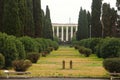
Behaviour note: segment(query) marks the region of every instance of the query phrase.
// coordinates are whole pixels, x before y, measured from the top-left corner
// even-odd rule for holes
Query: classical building
[[[52,25],[53,31],[53,35],[54,37],[58,37],[61,41],[66,42],[71,40],[76,34],[78,27],[77,29],[78,25],[76,24],[71,24],[73,23],[67,24],[53,23]]]

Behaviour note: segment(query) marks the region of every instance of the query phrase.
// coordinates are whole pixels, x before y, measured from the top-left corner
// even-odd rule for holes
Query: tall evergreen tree
[[[101,37],[102,35],[102,29],[100,19],[101,14],[101,10],[102,0],[92,0],[92,14],[91,23],[92,37]]]
[[[78,26],[78,30],[76,35],[76,39],[79,40],[83,39],[88,38],[88,22],[86,10],[84,10],[81,8],[79,13]]]
[[[3,24],[4,29],[2,30],[8,34],[17,36],[21,36],[21,30],[20,26],[21,28],[20,22],[19,13],[18,0],[4,0],[4,13],[3,18],[4,16],[3,23]]]
[[[103,31],[104,32],[103,37],[109,36],[113,37],[111,36],[114,36],[113,29],[114,31],[115,25],[115,24],[117,16],[116,14],[117,14],[115,10],[113,8],[111,9],[109,4],[105,3],[103,5],[102,12],[103,12],[102,16],[103,28],[104,28]]]
[[[120,14],[118,13],[117,17],[117,21],[116,32],[116,36],[119,37],[120,37]],[[120,11],[120,0],[117,0],[116,2],[117,10]]]
[[[50,11],[48,6],[46,6],[46,12],[45,19],[44,32],[44,38],[50,39],[53,40],[53,33],[51,20],[50,15]]]
[[[21,32],[21,36],[25,35],[24,34],[24,29],[26,25],[26,14],[27,16],[26,12],[27,8],[26,10],[26,0],[18,0],[19,13],[20,22],[21,30],[20,28]]]
[[[33,17],[33,1],[31,0],[26,0],[27,6],[26,15],[27,13],[26,18],[26,25],[24,29],[24,35],[30,36],[31,37],[35,37],[35,29]]]
[[[91,15],[89,11],[87,13],[88,25],[88,32],[90,38],[91,36]]]
[[[4,0],[0,0],[0,32],[3,32],[3,12]]]
[[[43,9],[42,11],[42,27],[43,25],[42,30],[42,37],[44,38],[46,33],[45,20],[45,15]]]
[[[35,37],[41,37],[42,35],[41,36],[42,30],[42,19],[41,6],[41,0],[33,0],[33,15],[35,28]]]

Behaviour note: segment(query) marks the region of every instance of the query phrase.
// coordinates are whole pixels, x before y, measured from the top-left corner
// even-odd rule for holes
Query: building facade
[[[78,27],[78,25],[76,24],[71,24],[73,23],[67,24],[54,23],[52,24],[53,32],[53,36],[58,38],[60,41],[65,42],[73,40],[72,39],[76,34]]]

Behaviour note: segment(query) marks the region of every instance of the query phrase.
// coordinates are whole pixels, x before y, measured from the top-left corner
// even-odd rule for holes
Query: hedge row
[[[88,38],[90,39],[85,39],[78,41],[73,42],[73,46],[74,45],[76,49],[80,46],[85,46],[83,47],[89,48],[93,51],[91,52],[95,54],[99,57],[102,58],[107,58],[120,57],[120,38],[103,38],[105,39],[101,38]]]
[[[49,51],[50,53],[50,47],[52,47],[52,49],[57,50],[59,45],[58,46],[57,42],[47,39],[37,38],[33,38],[25,36],[24,37],[16,38],[15,36],[11,36],[4,33],[0,33],[0,53],[4,56],[5,60],[5,63],[4,67],[8,67],[12,66],[12,61],[17,60],[26,59],[29,53],[33,52],[37,53],[41,53],[45,51]],[[0,57],[0,60],[4,59]],[[2,63],[3,64],[2,62],[0,65],[0,67]]]

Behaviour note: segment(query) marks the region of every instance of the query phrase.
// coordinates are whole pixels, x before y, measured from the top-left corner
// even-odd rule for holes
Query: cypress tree
[[[2,30],[8,34],[17,36],[21,36],[21,30],[20,26],[21,28],[20,22],[19,13],[18,0],[4,0],[4,13],[3,18],[4,16],[3,23],[4,29]]]
[[[116,33],[116,37],[120,37],[120,14],[118,14],[117,16],[117,20]],[[120,11],[120,0],[117,0],[116,2],[117,10]]]
[[[87,13],[88,25],[88,32],[90,38],[91,36],[91,15],[89,11]]]
[[[33,17],[33,1],[31,0],[26,0],[27,6],[26,15],[27,13],[26,18],[26,25],[24,29],[24,35],[30,36],[31,37],[35,37],[35,29]]]
[[[4,0],[0,0],[0,32],[3,32],[3,12]]]
[[[44,32],[44,38],[53,40],[53,36],[52,25],[50,15],[50,11],[48,6],[46,6],[46,12],[45,19]]]
[[[76,36],[76,38],[78,41],[82,39],[88,38],[88,22],[86,10],[82,10],[82,8],[81,8],[79,13],[78,26],[78,30]]]
[[[42,20],[41,7],[41,0],[33,0],[33,15],[35,28],[35,37],[41,37],[42,35],[41,36],[42,30]]]
[[[21,36],[25,35],[24,34],[24,29],[26,26],[26,14],[27,16],[26,12],[27,8],[26,10],[26,0],[18,0],[19,13],[20,23],[21,28],[20,31],[21,29],[20,33],[21,31]]]
[[[45,15],[43,9],[42,12],[42,27],[43,25],[42,30],[42,37],[44,38],[46,34],[46,33],[45,29],[46,31],[45,24]]]
[[[92,32],[91,30],[92,34],[92,37],[101,37],[102,35],[102,29],[100,19],[101,14],[101,10],[102,0],[92,0],[92,11],[91,24],[91,28]]]
[[[104,32],[103,37],[105,37],[110,36],[110,37],[114,36],[114,32],[113,31],[115,27],[115,24],[117,15],[115,14],[117,14],[115,10],[113,8],[111,9],[109,4],[105,3],[103,5],[102,12],[103,12],[102,16],[103,28],[104,28],[103,31]]]

